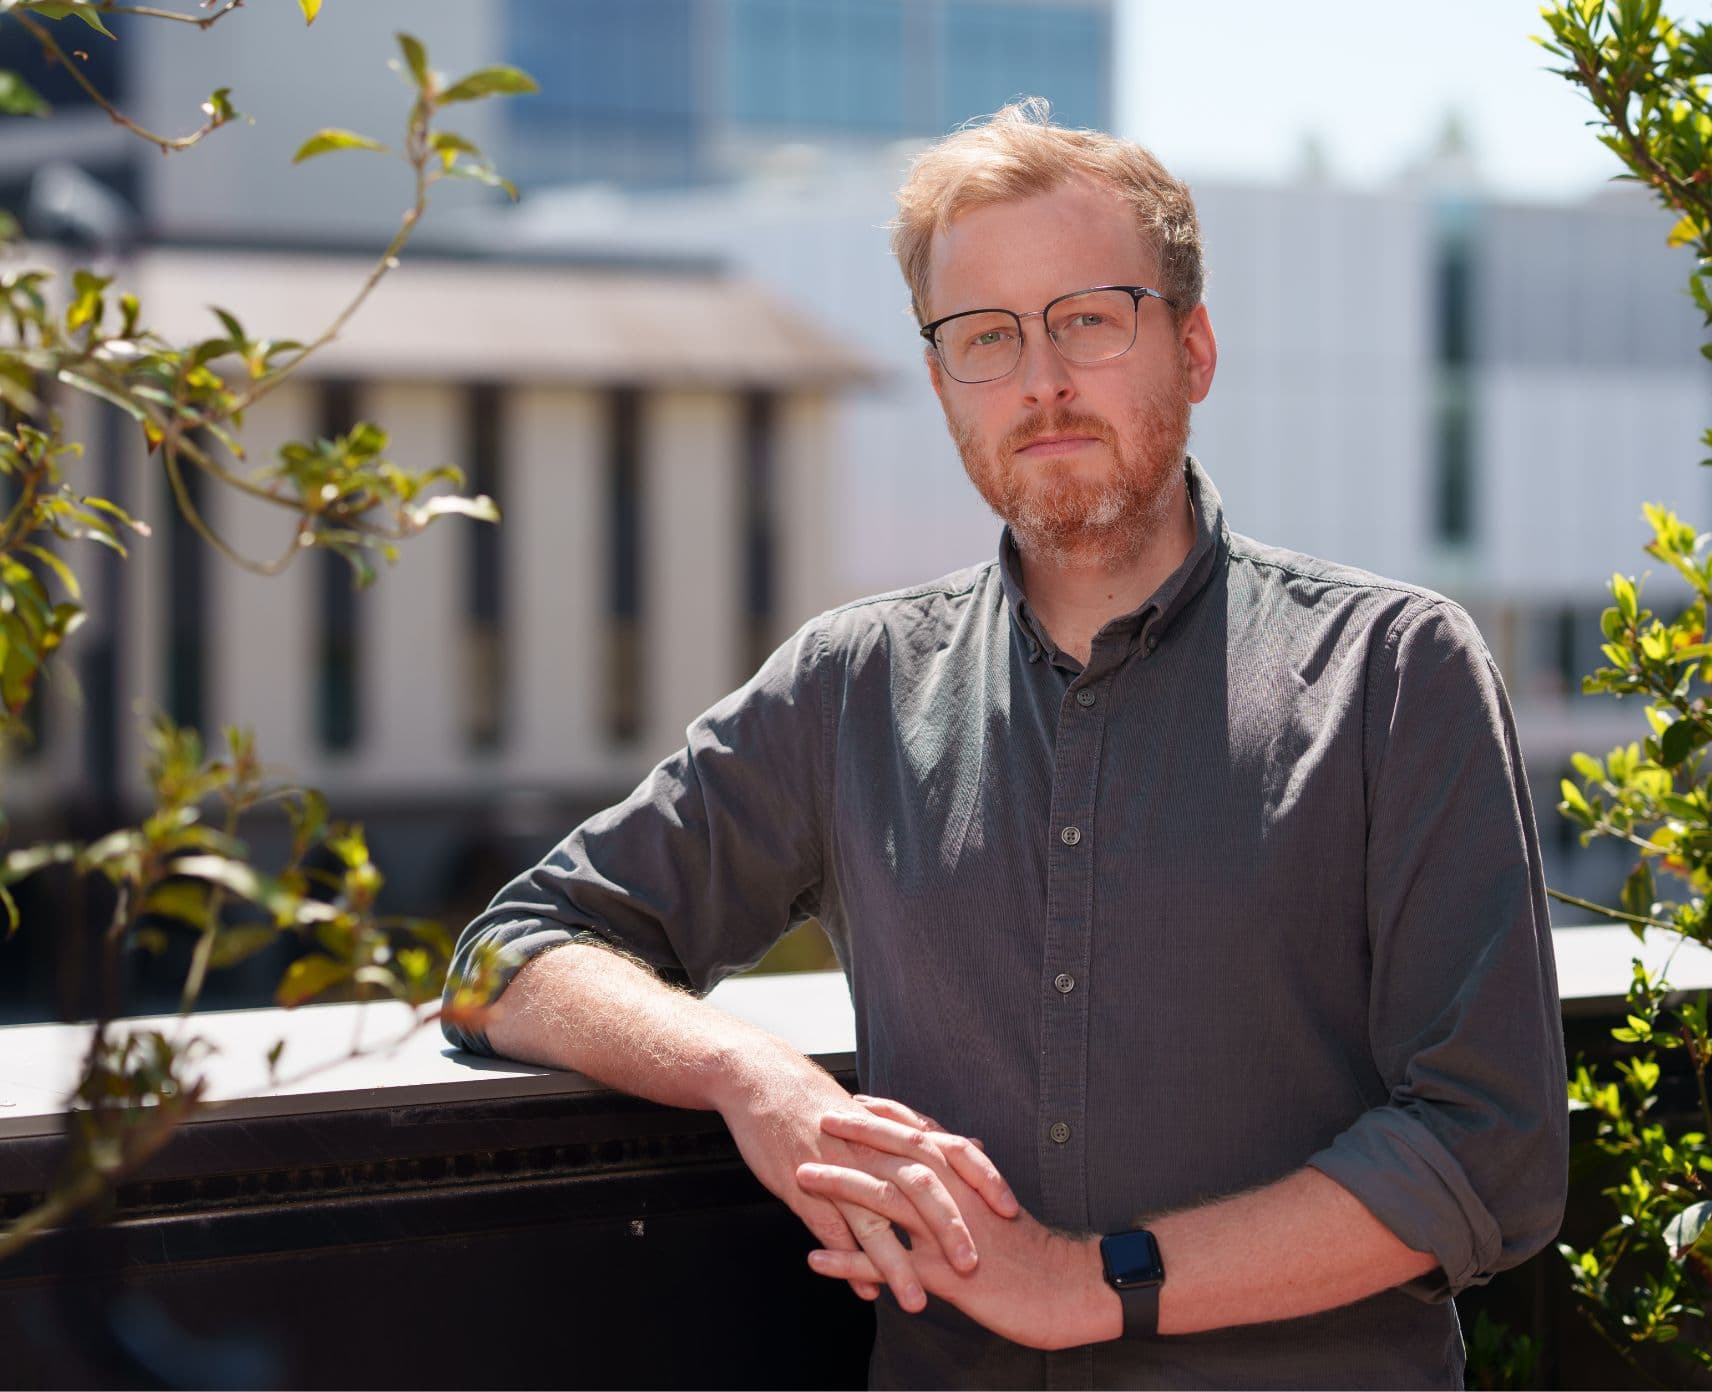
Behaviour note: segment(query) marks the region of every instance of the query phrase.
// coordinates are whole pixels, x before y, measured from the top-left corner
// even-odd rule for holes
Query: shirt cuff
[[[581,941],[603,942],[599,935],[589,931],[555,927],[534,929],[506,939],[497,947],[487,989],[479,1000],[466,997],[456,1003],[463,1007],[485,1007],[494,1004],[520,970],[543,952]],[[441,1017],[442,1035],[454,1048],[493,1057],[495,1052],[483,1031],[473,1026],[465,1026],[444,1012]],[[443,1010],[451,1006],[459,992],[466,989],[476,952],[487,935],[475,938],[454,957],[442,995]]]
[[[1490,1279],[1502,1254],[1502,1234],[1495,1219],[1474,1190],[1461,1164],[1421,1120],[1401,1108],[1386,1106],[1372,1109],[1306,1163],[1344,1187],[1407,1247],[1434,1255],[1439,1268],[1400,1287],[1423,1301],[1438,1302]]]

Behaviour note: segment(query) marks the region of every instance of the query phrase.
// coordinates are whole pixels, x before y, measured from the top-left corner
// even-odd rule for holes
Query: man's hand
[[[1096,1240],[1056,1234],[1019,1209],[1014,1216],[1000,1216],[967,1185],[948,1156],[964,1140],[883,1116],[832,1112],[822,1121],[823,1130],[847,1143],[851,1159],[843,1164],[812,1161],[798,1167],[796,1179],[803,1190],[840,1205],[845,1212],[856,1206],[909,1232],[916,1272],[927,1291],[951,1303],[991,1331],[1020,1344],[1041,1349],[1062,1348],[1117,1337],[1122,1329],[1121,1303],[1102,1278]],[[963,1216],[982,1256],[978,1267],[960,1268],[950,1264],[921,1221],[920,1211],[892,1176],[894,1166],[905,1160],[936,1175]],[[866,1252],[831,1249],[810,1253],[810,1265],[817,1273],[854,1282],[877,1280],[881,1271]]]
[[[852,1099],[826,1072],[783,1045],[751,1051],[733,1062],[718,1105],[746,1163],[766,1187],[790,1207],[827,1249],[863,1260],[862,1274],[852,1278],[852,1285],[865,1300],[877,1297],[879,1284],[887,1284],[904,1310],[919,1311],[927,1303],[918,1269],[927,1252],[949,1271],[968,1272],[977,1269],[980,1249],[970,1230],[971,1209],[979,1209],[985,1218],[1017,1213],[1016,1200],[993,1164],[974,1143],[946,1136],[944,1149],[935,1152],[942,1170],[910,1156],[869,1156],[866,1164],[898,1193],[909,1214],[913,1250],[903,1247],[892,1227],[892,1219],[864,1206],[806,1192],[796,1178],[805,1162],[847,1167],[855,1161],[855,1149],[837,1136],[831,1124],[836,1118],[857,1118],[864,1103],[890,1126],[915,1132],[929,1119],[886,1099]],[[954,1201],[945,1176],[956,1179],[960,1197]]]

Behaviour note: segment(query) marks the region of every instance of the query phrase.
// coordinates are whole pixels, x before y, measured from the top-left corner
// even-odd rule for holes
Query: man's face
[[[1217,354],[1204,307],[1198,307],[1178,326],[1164,302],[1149,298],[1140,301],[1135,344],[1121,357],[1085,366],[1066,362],[1047,337],[1040,317],[1023,319],[1023,357],[1007,377],[974,385],[953,381],[929,352],[930,374],[969,477],[994,511],[1010,525],[1025,555],[1049,561],[1116,565],[1135,557],[1182,500],[1181,465],[1187,440],[1190,404],[1205,399]],[[1104,284],[1157,286],[1157,265],[1119,194],[1089,181],[1075,181],[1033,198],[969,210],[933,239],[928,288],[929,319],[983,307],[1035,312],[1059,295]]]

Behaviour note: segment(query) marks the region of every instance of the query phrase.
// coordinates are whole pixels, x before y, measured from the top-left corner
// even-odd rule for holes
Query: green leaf
[[[221,886],[247,899],[260,899],[265,891],[262,877],[250,866],[242,862],[215,855],[184,856],[173,862],[174,873],[208,881]]]
[[[1603,766],[1596,760],[1584,753],[1577,752],[1571,755],[1571,762],[1576,771],[1585,779],[1597,782],[1603,781],[1605,774]]]
[[[439,516],[458,515],[492,523],[500,522],[500,513],[494,501],[486,495],[467,497],[456,495],[443,495],[429,499],[423,503],[406,509],[406,515],[414,526],[423,527]]]
[[[169,882],[155,886],[145,898],[142,907],[144,913],[172,918],[198,929],[207,926],[209,915],[209,891],[204,884],[181,881]]]
[[[465,137],[449,131],[434,132],[430,139],[430,147],[441,155],[443,169],[449,169],[455,162],[458,154],[464,153],[479,161],[483,158],[480,149]]]
[[[64,560],[44,548],[32,543],[24,543],[16,549],[33,556],[51,569],[59,579],[73,599],[81,599],[81,589],[76,577]]]
[[[519,195],[515,184],[497,173],[487,164],[453,164],[442,167],[443,176],[467,180],[502,189],[513,202],[517,201]]]
[[[275,1000],[283,1007],[292,1008],[302,1004],[349,977],[352,971],[352,967],[321,955],[309,955],[294,961],[287,969],[276,991]]]
[[[410,72],[418,88],[423,90],[428,84],[430,73],[426,51],[421,42],[412,35],[404,32],[399,32],[396,36]]]
[[[1708,1226],[1712,1224],[1712,1201],[1703,1201],[1692,1205],[1682,1211],[1666,1226],[1664,1235],[1673,1260],[1681,1261],[1706,1233]]]
[[[306,141],[293,156],[292,162],[296,164],[328,152],[349,149],[358,149],[389,153],[388,147],[372,139],[349,131],[333,128],[324,128]]]
[[[49,104],[18,73],[8,70],[0,70],[0,114],[16,116],[47,116],[51,110]]]
[[[1636,593],[1633,582],[1619,573],[1612,576],[1611,586],[1617,606],[1624,620],[1632,625],[1637,613],[1637,604]]]
[[[1634,868],[1626,879],[1622,888],[1620,898],[1623,910],[1637,917],[1650,917],[1655,890],[1652,872],[1649,864],[1643,859]]]
[[[497,95],[536,93],[540,89],[534,79],[519,69],[502,65],[479,69],[460,79],[441,93],[439,99],[442,104],[475,100]]]
[[[313,24],[320,11],[322,0],[298,0],[300,9],[305,19],[306,25]]]
[[[216,969],[228,968],[270,947],[279,937],[277,929],[268,925],[249,924],[227,928],[219,933],[210,952],[209,967]]]
[[[98,13],[89,5],[88,0],[62,0],[61,3],[36,4],[30,7],[35,14],[55,21],[74,16],[109,39],[116,39],[102,22]]]
[[[208,118],[213,126],[219,126],[239,118],[240,114],[229,100],[230,87],[221,87],[213,91],[207,101],[202,104],[201,109]]]
[[[67,369],[61,369],[56,375],[57,381],[105,401],[121,410],[138,422],[146,421],[146,412],[130,397],[91,378]]]
[[[1660,739],[1660,763],[1667,768],[1674,767],[1682,763],[1697,744],[1705,741],[1696,739],[1698,721],[1682,717],[1667,727]]]
[[[79,850],[75,843],[60,842],[35,846],[11,852],[0,861],[0,885],[9,885],[27,877],[50,865],[67,863],[76,859]]]

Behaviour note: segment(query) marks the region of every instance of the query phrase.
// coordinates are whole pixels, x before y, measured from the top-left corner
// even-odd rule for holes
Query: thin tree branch
[[[118,4],[108,0],[99,0],[96,4],[86,7],[103,13],[120,14],[133,14],[194,25],[206,31],[225,16],[244,4],[244,0],[229,0],[213,13],[205,16],[200,16],[146,6]]]
[[[38,41],[52,61],[57,61],[93,102],[108,114],[111,120],[169,154],[193,146],[225,121],[213,117],[188,136],[174,138],[160,135],[145,128],[118,109],[88,78],[64,51],[48,28],[25,11],[14,10],[12,14]]]
[[[1649,917],[1634,915],[1589,901],[1562,891],[1547,887],[1546,891],[1549,896],[1561,902],[1597,913],[1606,918],[1639,926],[1654,927],[1674,932],[1683,935],[1679,925]]]

